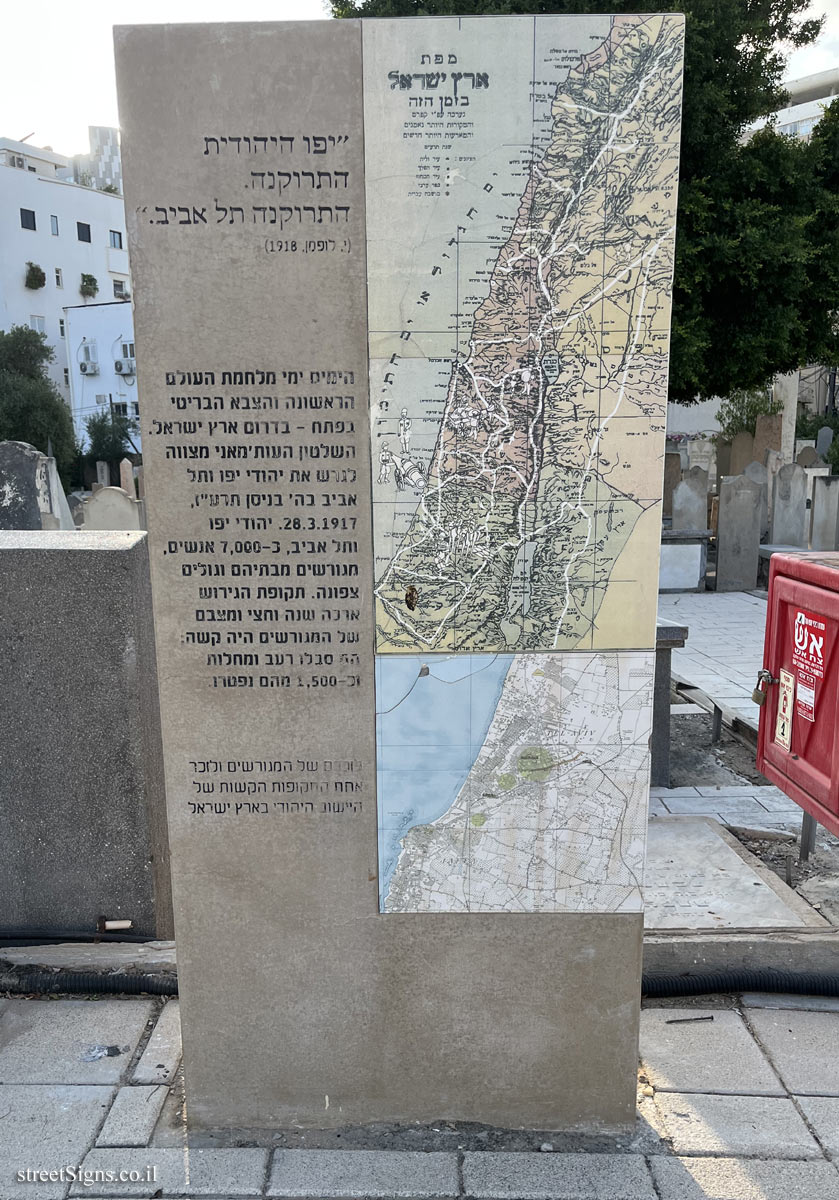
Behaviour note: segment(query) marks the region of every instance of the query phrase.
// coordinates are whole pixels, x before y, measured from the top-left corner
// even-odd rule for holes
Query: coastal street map
[[[365,22],[364,61],[380,865],[382,911],[624,911],[640,907],[667,386],[671,289],[678,183],[683,17],[661,15],[453,18]]]

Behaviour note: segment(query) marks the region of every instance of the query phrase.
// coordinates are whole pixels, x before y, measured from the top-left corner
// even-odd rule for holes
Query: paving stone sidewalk
[[[680,1005],[650,1004],[642,1013],[639,1113],[634,1135],[598,1138],[592,1151],[563,1150],[563,1135],[553,1135],[554,1152],[474,1150],[474,1133],[461,1149],[447,1151],[274,1149],[232,1144],[217,1147],[159,1144],[167,1097],[180,1087],[176,1075],[180,1053],[177,1001],[125,998],[100,1000],[0,999],[0,1200],[60,1200],[80,1196],[109,1200],[127,1196],[226,1200],[269,1197],[363,1200],[455,1200],[805,1200],[839,1200],[839,1000],[753,994]],[[18,1181],[18,1172],[44,1173],[37,1181]]]

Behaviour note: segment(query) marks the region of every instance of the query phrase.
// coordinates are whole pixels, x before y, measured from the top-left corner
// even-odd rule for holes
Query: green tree
[[[15,440],[25,442],[46,453],[50,444],[63,482],[66,487],[77,453],[76,439],[70,410],[47,373],[47,367],[54,357],[52,349],[47,345],[45,335],[23,326],[13,326],[8,332],[0,331],[0,440]]]
[[[751,123],[783,107],[784,46],[802,47],[816,40],[822,19],[807,19],[808,0],[651,0],[640,9],[636,0],[611,0],[607,10],[620,13],[673,11],[687,14],[679,207],[676,245],[669,397],[683,403],[763,386],[771,376],[819,359],[827,314],[839,308],[839,267],[835,206],[839,192],[838,111],[831,116],[830,131],[814,135],[811,146],[777,134],[771,126],[750,139],[744,136]],[[601,12],[600,0],[331,0],[334,17]],[[832,236],[817,232],[820,214],[833,213]]]
[[[94,413],[86,419],[85,424],[89,446],[85,455],[90,462],[103,461],[108,463],[121,461],[125,456],[134,452],[129,436],[137,430],[137,423],[131,418],[113,415],[108,410],[101,413]]]

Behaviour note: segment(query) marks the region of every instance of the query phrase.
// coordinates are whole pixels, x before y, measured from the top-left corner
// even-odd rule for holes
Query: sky
[[[112,25],[119,24],[238,20],[311,20],[327,18],[327,0],[23,0],[22,4],[5,0],[0,18],[0,43],[5,49],[0,77],[0,135],[53,149],[67,156],[88,151],[88,125],[117,126],[118,119],[112,45]],[[839,0],[814,0],[812,13],[828,15],[819,43],[791,54],[786,78],[794,78],[839,66]],[[603,10],[608,12],[608,0],[604,0]]]

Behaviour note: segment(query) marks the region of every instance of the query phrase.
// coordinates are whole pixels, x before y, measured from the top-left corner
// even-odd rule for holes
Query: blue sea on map
[[[445,813],[459,792],[481,748],[494,715],[511,660],[512,654],[408,655],[387,654],[376,658],[377,766],[380,903],[384,903],[400,850],[400,840],[411,827],[431,822]]]

